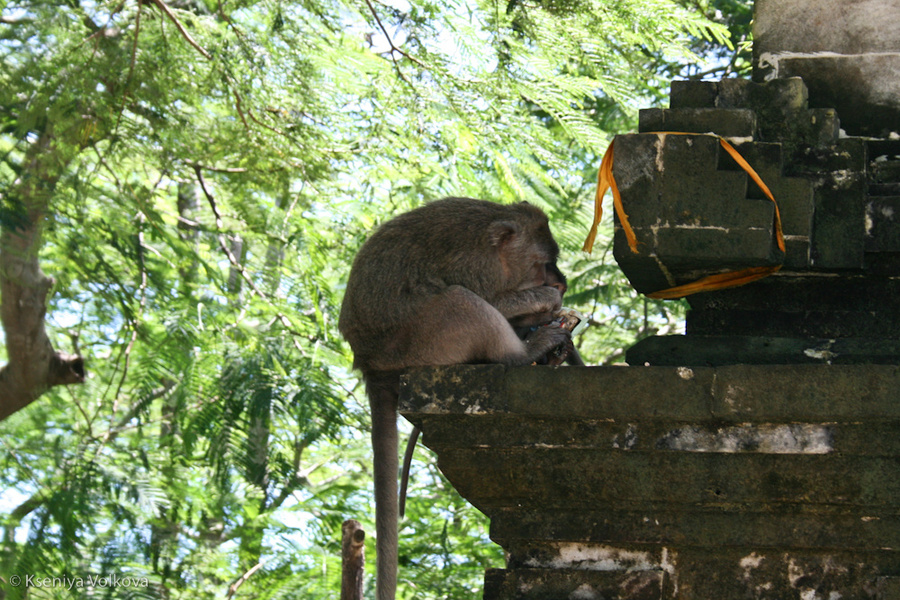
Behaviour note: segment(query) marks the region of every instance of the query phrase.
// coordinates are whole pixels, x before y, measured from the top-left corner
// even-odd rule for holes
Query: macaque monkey
[[[396,592],[398,533],[398,455],[397,404],[400,373],[411,367],[472,363],[531,364],[570,339],[570,331],[558,326],[537,327],[520,340],[509,320],[531,315],[551,315],[561,307],[561,289],[548,284],[548,265],[555,266],[559,251],[543,211],[526,203],[506,205],[466,198],[447,198],[405,213],[383,224],[362,246],[351,268],[338,326],[354,352],[354,366],[362,372],[371,406],[376,510],[376,588],[378,600],[393,600]]]

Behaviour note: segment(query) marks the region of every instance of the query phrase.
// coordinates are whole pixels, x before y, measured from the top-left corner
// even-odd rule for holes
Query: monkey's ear
[[[494,221],[489,228],[490,241],[493,246],[497,247],[501,247],[510,242],[519,231],[519,227],[515,222],[509,221]]]

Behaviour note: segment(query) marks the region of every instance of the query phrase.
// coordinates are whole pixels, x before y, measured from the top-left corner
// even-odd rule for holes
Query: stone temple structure
[[[721,272],[747,268],[781,267],[775,274],[744,286],[692,295],[685,335],[648,338],[626,351],[629,367],[544,367],[460,366],[422,370],[408,375],[401,394],[401,413],[423,430],[423,442],[437,453],[439,466],[461,494],[491,518],[491,538],[507,551],[507,567],[486,572],[485,600],[789,600],[900,599],[900,135],[900,3],[892,0],[757,0],[753,80],[673,81],[669,108],[641,111],[639,133],[617,137],[613,173],[638,244],[634,253],[617,224],[615,257],[637,292],[650,293]],[[774,204],[721,147],[717,135],[727,138],[772,191],[780,211],[785,251],[778,247]]]

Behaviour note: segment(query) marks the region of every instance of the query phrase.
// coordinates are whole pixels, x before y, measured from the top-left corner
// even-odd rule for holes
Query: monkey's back
[[[387,221],[363,244],[352,265],[341,310],[339,328],[353,349],[357,366],[364,369],[373,353],[400,352],[415,328],[415,322],[429,298],[454,285],[465,287],[486,300],[518,282],[510,282],[491,234],[491,225],[498,222],[510,223],[522,231],[532,231],[543,227],[555,250],[545,216],[538,208],[525,204],[507,205],[467,198],[448,198],[425,205]]]

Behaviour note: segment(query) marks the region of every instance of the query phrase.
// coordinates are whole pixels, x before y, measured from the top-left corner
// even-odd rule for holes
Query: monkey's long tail
[[[399,514],[400,518],[405,517],[405,507],[412,457],[421,431],[415,426],[410,434],[405,451],[401,478],[399,498]]]
[[[372,441],[374,457],[374,475],[376,510],[376,596],[378,600],[394,600],[397,586],[398,540],[398,499],[399,439],[397,427],[397,408],[398,404],[397,379],[389,377],[365,377],[372,415]]]

